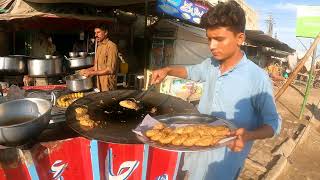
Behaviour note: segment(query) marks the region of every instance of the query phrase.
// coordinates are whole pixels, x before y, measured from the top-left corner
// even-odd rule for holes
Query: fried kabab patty
[[[60,96],[57,100],[57,105],[60,107],[66,108],[67,107],[71,104],[76,100],[84,96],[84,93],[83,93],[77,92],[79,93],[73,93],[65,95]]]
[[[153,128],[153,129],[160,130],[165,128],[166,127],[163,123],[160,123],[156,124]]]
[[[87,114],[88,110],[87,108],[82,107],[78,107],[75,109],[76,115],[77,117],[81,116],[85,114]]]
[[[188,135],[184,134],[180,135],[179,135],[174,139],[173,139],[171,143],[174,145],[179,146],[188,138]]]
[[[120,101],[119,104],[120,106],[130,109],[138,110],[139,109],[139,105],[135,102],[132,100],[122,100],[124,101]]]
[[[194,136],[192,137],[188,137],[183,143],[184,146],[190,146],[188,147],[195,145],[195,143],[202,137],[198,136]]]
[[[147,130],[145,134],[153,141],[157,141],[164,145],[171,144],[177,146],[184,146],[189,147],[193,146],[206,147],[216,145],[220,140],[224,138],[228,135],[230,131],[228,127],[224,126],[199,125],[189,125],[181,127],[174,128],[168,127],[164,124],[158,123],[151,129]]]
[[[160,139],[165,137],[167,135],[164,133],[160,132],[151,137],[151,140],[156,141],[160,140]]]
[[[159,142],[163,144],[168,144],[172,142],[178,135],[179,134],[172,133],[165,136],[165,137],[160,139]]]
[[[151,137],[159,133],[160,131],[156,129],[150,129],[152,130],[147,130],[146,132],[146,136],[149,137]]]
[[[194,144],[197,146],[203,146],[203,147],[212,145],[213,139],[214,139],[213,136],[203,136]]]

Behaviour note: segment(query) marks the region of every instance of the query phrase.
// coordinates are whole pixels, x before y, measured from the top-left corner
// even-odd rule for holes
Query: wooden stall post
[[[294,70],[286,82],[277,92],[275,96],[275,100],[278,100],[280,97],[285,91],[288,87],[293,81],[296,77],[299,71],[301,70],[305,63],[307,61],[311,54],[315,49],[320,39],[320,33],[319,33],[309,49],[305,55]]]

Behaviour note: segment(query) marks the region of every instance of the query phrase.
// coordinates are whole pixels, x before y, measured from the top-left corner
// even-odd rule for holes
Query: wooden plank
[[[320,32],[317,37],[314,41],[309,49],[305,55],[296,67],[292,73],[289,77],[285,84],[278,90],[275,96],[275,100],[279,100],[277,99],[281,97],[281,96],[286,90],[289,86],[296,78],[298,74],[303,67],[305,63],[311,55],[316,47],[318,43],[320,40]]]

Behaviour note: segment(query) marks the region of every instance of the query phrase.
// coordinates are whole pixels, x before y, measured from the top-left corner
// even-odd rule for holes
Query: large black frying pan
[[[176,113],[198,113],[197,109],[192,104],[175,97],[155,92],[149,92],[140,100],[142,104],[142,108],[137,111],[124,108],[119,105],[119,102],[126,99],[139,96],[143,91],[131,90],[117,90],[115,91],[104,92],[91,94],[79,99],[69,106],[66,112],[66,120],[68,125],[74,130],[85,137],[106,142],[126,144],[137,144],[141,143],[136,137],[136,136],[131,130],[135,128],[143,119],[146,114],[153,116]],[[88,113],[91,119],[95,120],[96,122],[100,122],[99,125],[92,128],[83,126],[81,126],[78,120],[76,120],[75,107],[88,107]],[[157,111],[153,113],[151,108],[156,108]]]

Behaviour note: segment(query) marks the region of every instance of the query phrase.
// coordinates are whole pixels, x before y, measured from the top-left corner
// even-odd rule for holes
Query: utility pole
[[[275,24],[272,14],[273,13],[270,13],[268,19],[266,20],[265,21],[267,25],[267,34],[272,37],[273,35],[274,24]]]

